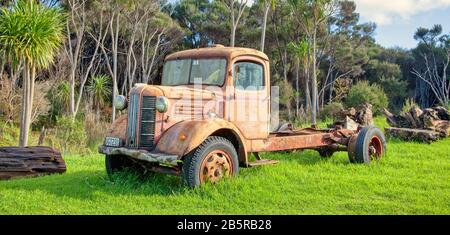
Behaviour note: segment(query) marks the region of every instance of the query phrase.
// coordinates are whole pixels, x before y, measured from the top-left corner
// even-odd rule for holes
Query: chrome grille
[[[140,118],[141,118],[139,147],[149,148],[153,148],[154,142],[155,125],[156,113],[155,104],[156,106],[156,97],[152,96],[144,96],[142,100],[142,105]]]
[[[139,102],[139,94],[131,94],[130,97],[128,113],[127,139],[126,142],[127,147],[133,148],[137,148],[138,147],[137,138],[137,130]]]

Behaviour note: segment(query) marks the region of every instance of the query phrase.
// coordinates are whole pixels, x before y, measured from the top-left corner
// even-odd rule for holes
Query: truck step
[[[267,165],[277,164],[279,161],[267,159],[260,159],[262,160],[258,160],[251,162],[248,163],[248,167],[254,167],[258,166]]]

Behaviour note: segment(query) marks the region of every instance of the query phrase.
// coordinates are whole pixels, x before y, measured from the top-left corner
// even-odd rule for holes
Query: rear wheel
[[[224,178],[230,177],[238,174],[239,169],[238,160],[238,156],[236,150],[230,141],[222,137],[212,136],[206,139],[200,146],[191,153],[185,157],[182,169],[182,173],[183,181],[190,187],[195,187],[208,182],[215,183]]]
[[[352,163],[361,163],[369,164],[373,161],[380,160],[386,152],[386,142],[385,137],[381,130],[373,126],[369,126],[362,129],[357,136],[351,137],[350,141],[348,148],[348,154],[349,158]]]

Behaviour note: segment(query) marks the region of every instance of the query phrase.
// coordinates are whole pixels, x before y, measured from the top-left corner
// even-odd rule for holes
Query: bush
[[[389,107],[390,109],[398,111],[402,106],[407,96],[407,82],[396,78],[395,77],[387,78],[382,77],[380,81],[380,85],[384,88],[383,89],[386,93],[389,99]]]
[[[55,133],[49,133],[51,137],[49,141],[51,146],[63,152],[83,152],[83,151],[87,145],[87,136],[85,132],[84,123],[78,120],[73,121],[71,117],[64,116],[62,117],[57,117],[56,125],[54,130],[51,130]]]
[[[403,104],[402,112],[403,114],[408,112],[412,109],[410,108],[420,108],[418,104],[416,103],[415,102],[413,98],[410,98],[406,100],[404,106]]]
[[[17,89],[13,81],[0,73],[0,115],[4,119],[10,124],[13,124],[13,121],[18,119],[18,114],[19,116],[21,102],[20,93],[19,89]]]
[[[375,84],[369,85],[368,81],[361,81],[352,87],[349,92],[345,103],[347,107],[357,107],[365,103],[369,103],[373,106],[374,114],[380,114],[381,110],[388,107],[388,100],[387,96],[384,91],[381,87]]]
[[[324,106],[320,113],[320,117],[322,120],[331,119],[335,120],[337,118],[337,114],[344,109],[344,107],[342,103],[338,102],[333,102]]]
[[[292,86],[289,82],[283,79],[280,79],[275,82],[275,86],[279,86],[279,95],[278,99],[280,107],[279,106],[280,112],[280,119],[287,119],[291,120],[293,115],[292,110],[292,104],[294,100],[295,96],[295,91]],[[271,98],[276,99],[276,96]],[[285,111],[283,109],[284,107]]]
[[[104,137],[106,134],[109,127],[109,123],[103,121],[96,115],[92,113],[86,113],[85,118],[84,126],[87,137],[87,145],[90,149],[94,149],[98,147],[99,144],[103,141]]]

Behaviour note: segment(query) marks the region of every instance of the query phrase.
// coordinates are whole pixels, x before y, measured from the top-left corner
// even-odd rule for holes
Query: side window
[[[250,62],[236,62],[233,67],[233,72],[234,88],[242,90],[264,90],[264,78],[263,67],[261,64]]]

